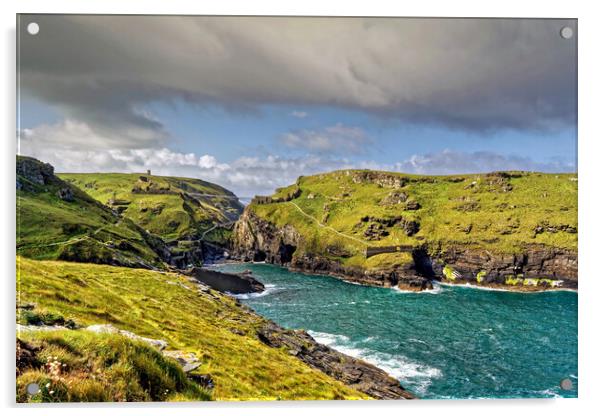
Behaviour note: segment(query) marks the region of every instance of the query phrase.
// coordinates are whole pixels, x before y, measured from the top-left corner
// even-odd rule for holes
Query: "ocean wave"
[[[547,389],[539,391],[535,391],[534,393],[544,395],[549,398],[562,398],[563,396],[556,391],[555,390],[555,389],[554,389],[551,388]]]
[[[424,341],[419,339],[413,338],[408,338],[408,341],[411,342],[418,343],[426,345],[428,345],[427,342]]]
[[[322,344],[333,347],[334,348],[333,344],[338,343],[345,342],[349,342],[350,338],[344,335],[325,333],[316,331],[308,330],[307,332],[317,341]]]
[[[403,294],[438,294],[442,292],[443,290],[439,284],[434,284],[432,289],[421,290],[421,291],[404,290],[397,287],[392,287],[392,291],[393,290],[398,293]]]
[[[340,352],[365,361],[372,364],[386,372],[398,380],[406,387],[411,387],[417,394],[425,394],[433,379],[440,378],[442,374],[441,370],[421,363],[414,362],[404,356],[376,351],[366,348],[357,347],[356,344],[350,341],[349,337],[343,335],[324,333],[311,330],[307,332],[317,341],[330,347]]]
[[[448,287],[464,288],[471,289],[487,291],[511,292],[517,292],[509,289],[496,288],[492,287],[480,286],[468,283],[460,284],[449,283],[443,282],[439,282],[438,285]],[[520,292],[523,293],[541,293],[539,292]]]
[[[236,299],[245,300],[259,298],[273,293],[277,291],[278,289],[279,288],[275,285],[271,284],[264,284],[265,290],[261,292],[253,293],[235,294],[228,292],[226,292],[227,294],[236,298]]]

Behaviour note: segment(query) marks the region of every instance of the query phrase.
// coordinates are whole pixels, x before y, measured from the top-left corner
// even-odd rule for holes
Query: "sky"
[[[275,188],[293,183],[298,176],[349,168],[373,169],[425,174],[450,174],[513,170],[575,173],[577,138],[576,21],[552,19],[456,19],[143,16],[21,15],[18,30],[18,152],[51,163],[57,172],[144,172],[150,168],[154,174],[194,177],[217,183],[244,197],[272,193]],[[562,27],[571,26],[575,35],[570,40],[559,36]],[[40,33],[31,36],[26,29],[28,22],[39,23]]]

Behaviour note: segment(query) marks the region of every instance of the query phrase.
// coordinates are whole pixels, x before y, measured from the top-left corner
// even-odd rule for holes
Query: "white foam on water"
[[[376,339],[378,337],[372,336],[370,336],[366,338],[362,341],[365,342],[370,342]]]
[[[409,338],[408,341],[410,342],[421,343],[419,344],[429,345],[426,342],[419,339],[413,338]]]
[[[392,287],[392,291],[393,290],[398,293],[403,294],[438,294],[442,292],[443,290],[439,284],[434,284],[432,289],[428,289],[419,291],[405,290],[401,289],[398,287]]]
[[[438,285],[448,287],[453,287],[466,288],[480,290],[488,291],[511,292],[517,292],[512,290],[499,288],[488,287],[484,286],[480,286],[468,283],[460,284],[456,284],[444,282],[439,282]],[[540,293],[538,292],[532,292],[528,291],[530,292],[520,292],[523,293]]]
[[[265,290],[261,292],[251,293],[238,294],[234,294],[229,292],[225,292],[229,295],[241,300],[245,300],[258,298],[263,297],[269,294],[274,293],[278,289],[276,285],[270,284],[264,284]]]
[[[419,394],[424,394],[430,385],[433,379],[442,377],[442,373],[439,369],[423,364],[411,361],[407,357],[400,355],[395,355],[372,350],[365,348],[357,348],[354,343],[349,342],[349,338],[343,335],[324,333],[311,330],[307,332],[317,341],[350,356],[361,359],[381,369],[400,381],[404,387],[411,386],[414,391]]]
[[[307,332],[318,342],[328,346],[333,346],[334,343],[348,342],[350,338],[344,335],[325,333],[316,331],[308,330]]]
[[[345,280],[343,278],[343,282],[354,285],[362,286],[362,284],[356,282]]]
[[[550,388],[551,389],[547,389],[535,392],[536,393],[538,393],[546,395],[551,398],[562,398],[563,396],[561,395],[556,391]]]
[[[537,294],[545,292],[558,292],[562,291],[567,292],[573,292],[578,293],[578,291],[574,289],[564,288],[557,288],[545,290],[531,291],[519,291],[508,289],[475,285],[470,283],[458,284],[443,282],[438,282],[437,285],[449,287],[453,287],[466,288],[487,291],[510,292],[516,293],[529,294]]]

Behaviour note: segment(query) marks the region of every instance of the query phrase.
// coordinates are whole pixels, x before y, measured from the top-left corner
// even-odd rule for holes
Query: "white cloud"
[[[502,155],[490,152],[476,152],[468,153],[446,150],[438,153],[415,155],[398,163],[384,164],[369,160],[355,161],[345,158],[341,152],[332,152],[328,155],[311,154],[297,157],[284,157],[268,154],[262,157],[243,156],[226,163],[209,154],[182,153],[163,147],[155,147],[131,149],[117,148],[107,149],[107,139],[97,135],[84,125],[66,122],[51,126],[45,126],[20,132],[22,139],[20,153],[52,164],[58,172],[143,172],[150,168],[154,174],[198,178],[219,184],[242,197],[250,197],[257,194],[271,194],[275,188],[292,184],[300,176],[342,169],[368,169],[425,174],[450,174],[488,172],[498,170],[527,170],[551,172],[575,171],[575,166],[572,162],[554,160],[545,163],[537,162],[525,157]],[[343,138],[353,144],[355,138],[362,144],[366,138],[361,129],[339,124],[323,129],[323,134],[332,134],[336,139],[323,141],[316,132],[304,133],[307,145],[317,149],[336,150],[336,145],[341,146]],[[87,151],[80,143],[97,142],[103,145]],[[48,146],[49,136],[55,145]]]
[[[476,173],[506,170],[516,170],[550,172],[572,172],[576,170],[576,166],[572,161],[560,160],[551,160],[547,162],[537,162],[527,157],[515,155],[504,155],[488,151],[466,152],[458,152],[447,149],[441,152],[420,155],[416,154],[404,161],[394,164],[394,170],[411,173],[441,175],[463,173]]]
[[[359,127],[346,126],[341,123],[318,130],[303,130],[295,132],[284,133],[279,139],[281,143],[288,147],[307,150],[312,152],[323,153],[350,154],[357,154],[363,152],[367,145],[371,144],[371,140],[363,129]]]
[[[164,138],[151,130],[134,128],[122,129],[118,132],[108,132],[99,131],[89,124],[81,121],[68,118],[54,124],[43,124],[31,129],[23,129],[20,136],[22,146],[26,148],[30,145],[50,147],[70,147],[87,150],[121,148],[130,148],[151,147],[162,143]]]

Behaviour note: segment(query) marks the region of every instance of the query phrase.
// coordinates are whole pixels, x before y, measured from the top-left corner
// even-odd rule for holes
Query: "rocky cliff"
[[[296,249],[301,241],[301,237],[294,227],[287,225],[280,228],[256,215],[251,208],[247,207],[235,225],[233,232],[233,251],[234,257],[243,261],[264,261],[271,263],[285,265],[290,264]]]
[[[285,266],[297,271],[319,274],[325,274],[362,284],[389,287],[398,287],[404,290],[423,290],[432,288],[432,281],[443,281],[456,284],[467,283],[493,287],[498,286],[522,291],[551,289],[559,287],[576,289],[578,285],[578,261],[576,252],[565,249],[532,244],[515,253],[498,253],[469,245],[456,245],[444,248],[440,245],[424,243],[411,250],[411,260],[369,269],[359,266],[344,265],[341,261],[329,257],[329,253],[317,254],[297,249],[306,243],[300,233],[290,223],[281,228],[255,214],[253,206],[248,206],[234,228],[233,239],[233,257],[242,261],[262,261]]]
[[[268,321],[256,331],[259,338],[263,343],[275,348],[284,348],[289,353],[314,368],[342,382],[347,385],[367,394],[374,398],[382,400],[407,399],[414,399],[415,397],[401,386],[398,380],[390,376],[382,370],[362,360],[354,358],[339,352],[327,346],[317,343],[307,332],[300,330],[286,330],[270,321]]]

